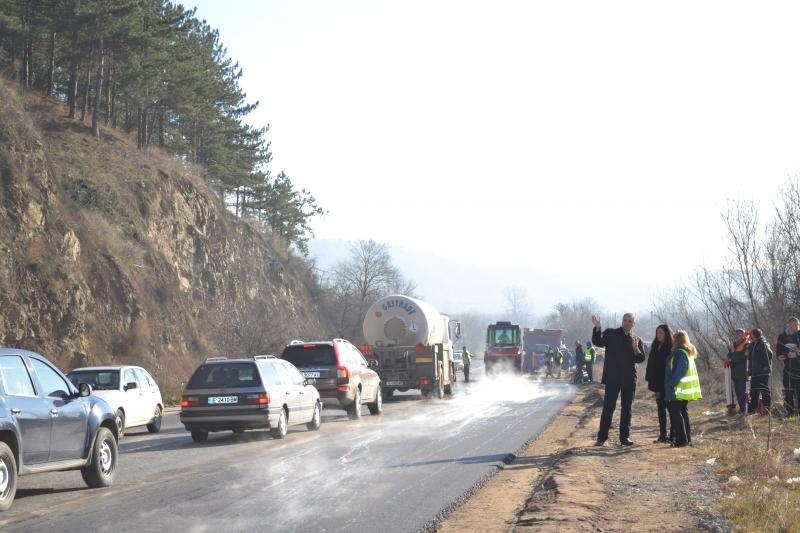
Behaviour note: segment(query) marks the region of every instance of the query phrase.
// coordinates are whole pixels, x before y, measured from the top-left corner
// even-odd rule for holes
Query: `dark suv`
[[[349,341],[342,339],[334,339],[330,341],[317,341],[311,342],[293,341],[284,349],[281,358],[291,362],[307,379],[312,379],[325,406],[334,405],[344,408],[353,420],[361,417],[361,404],[366,403],[371,414],[379,414],[382,410],[382,402],[381,385],[379,375],[371,369],[360,351]]]
[[[205,442],[209,432],[232,431],[237,434],[249,429],[270,429],[274,437],[279,439],[285,436],[289,425],[305,424],[310,431],[319,429],[321,422],[321,403],[318,391],[289,363],[269,355],[256,355],[251,358],[229,359],[222,357],[209,358],[197,368],[189,380],[182,394],[180,420],[196,442]]]
[[[118,437],[115,413],[109,404],[100,398],[91,395],[91,386],[82,382],[79,390],[54,366],[42,355],[22,349],[0,348],[0,511],[8,510],[13,503],[17,486],[17,476],[41,472],[71,470],[79,469],[86,484],[92,488],[110,486],[115,478],[118,454]]]

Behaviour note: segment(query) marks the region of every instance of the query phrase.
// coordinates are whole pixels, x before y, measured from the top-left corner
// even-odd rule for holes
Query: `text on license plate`
[[[403,385],[404,382],[402,381],[387,381],[387,385],[390,386],[398,386]]]
[[[238,396],[225,396],[215,397],[211,396],[213,397],[208,397],[208,404],[233,404],[238,403]]]
[[[320,376],[320,372],[318,371],[305,371],[301,374],[306,378],[319,378]]]

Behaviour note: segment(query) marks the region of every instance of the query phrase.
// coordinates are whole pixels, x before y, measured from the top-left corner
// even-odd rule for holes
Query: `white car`
[[[457,372],[463,372],[464,368],[463,357],[463,351],[453,351],[453,355],[455,370]]]
[[[159,387],[153,377],[141,366],[118,366],[86,367],[74,369],[66,375],[77,388],[82,383],[88,383],[92,388],[92,395],[102,398],[114,408],[120,439],[128,427],[145,426],[150,433],[160,432],[162,422],[163,402]]]

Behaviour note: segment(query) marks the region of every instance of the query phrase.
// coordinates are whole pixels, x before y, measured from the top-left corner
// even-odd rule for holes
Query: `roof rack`
[[[205,362],[217,361],[222,360],[227,360],[228,358],[224,356],[213,356],[211,357],[207,357],[205,360]]]
[[[275,355],[271,354],[267,354],[263,355],[253,355],[253,359],[257,359],[255,360],[262,359],[275,359],[276,357]]]
[[[288,345],[295,345],[304,344],[304,341],[302,340],[294,339],[289,342]]]

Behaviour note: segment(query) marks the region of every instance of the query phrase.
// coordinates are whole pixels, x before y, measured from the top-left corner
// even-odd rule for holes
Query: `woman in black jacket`
[[[669,442],[673,437],[673,433],[670,427],[669,436],[667,432],[667,403],[664,398],[665,368],[667,358],[673,349],[673,333],[669,325],[661,324],[656,328],[655,338],[652,343],[648,358],[645,377],[648,384],[648,389],[655,393],[659,424],[659,437],[653,442]]]

